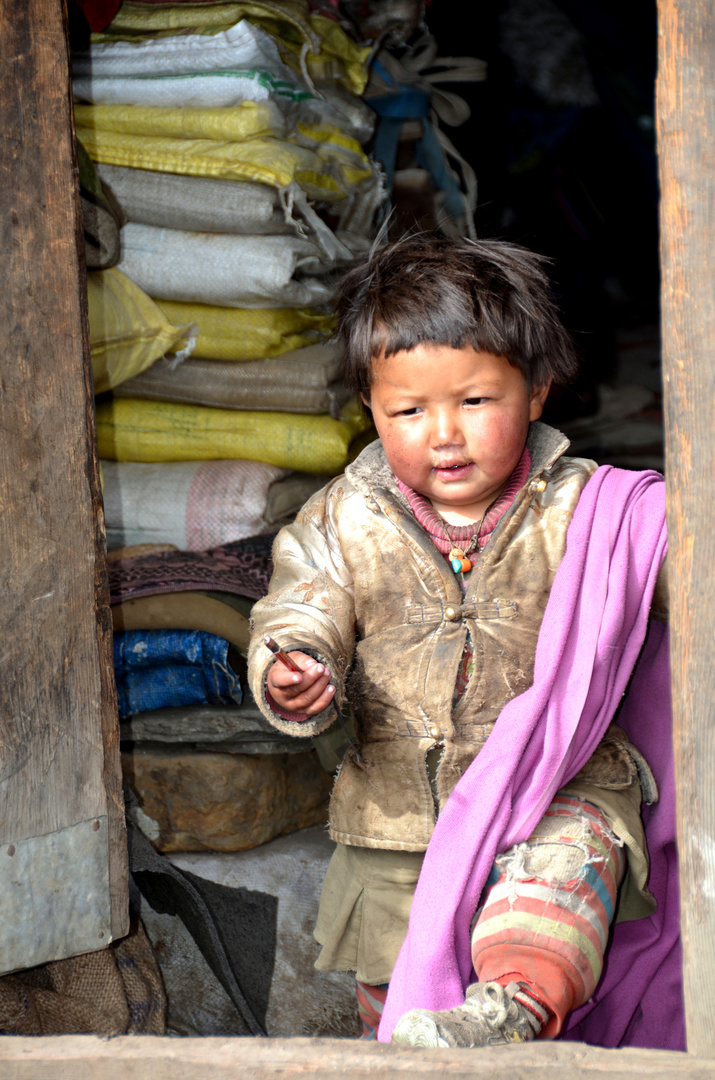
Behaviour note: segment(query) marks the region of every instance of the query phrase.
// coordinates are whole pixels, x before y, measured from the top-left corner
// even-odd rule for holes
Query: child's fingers
[[[278,661],[272,664],[269,669],[267,681],[270,688],[276,688],[295,695],[301,694],[318,680],[324,676],[326,670],[324,666],[305,654],[293,652],[290,656],[301,670],[293,671]]]
[[[308,687],[292,698],[292,707],[294,711],[306,712],[310,715],[314,715],[326,706],[317,704],[324,700],[329,701],[334,691],[330,686],[330,672],[325,672]]]
[[[288,703],[289,710],[296,712],[306,712],[321,696],[325,691],[329,683],[330,673],[325,671],[321,666],[322,670],[318,677],[306,684],[302,682],[283,689],[284,698]]]
[[[318,698],[309,706],[303,710],[307,715],[312,716],[316,715],[328,707],[334,699],[335,692],[335,688],[332,684],[328,684]]]
[[[300,673],[292,671],[279,662],[275,663],[270,667],[267,678],[267,686],[271,696],[278,706],[285,711],[313,715],[325,708],[332,698],[334,691],[329,684],[331,673],[326,667],[303,653],[291,653],[291,657],[301,668]]]

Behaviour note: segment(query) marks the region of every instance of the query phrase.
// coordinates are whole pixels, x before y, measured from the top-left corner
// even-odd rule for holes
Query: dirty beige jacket
[[[263,634],[271,634],[286,651],[301,650],[314,656],[332,671],[338,703],[348,696],[355,714],[361,761],[349,749],[338,774],[329,808],[332,839],[353,846],[416,851],[426,849],[439,809],[482,746],[505,704],[532,685],[537,638],[554,577],[564,554],[567,529],[582,490],[597,467],[594,461],[562,457],[569,440],[543,423],[533,423],[528,438],[532,462],[528,480],[498,524],[470,575],[465,596],[450,566],[413,515],[392,474],[379,441],[369,445],[348,469],[308,502],[293,523],[280,531],[274,546],[275,568],[268,595],[253,607],[249,673],[254,697],[271,723],[286,733],[313,736],[328,728],[336,718],[332,707],[300,724],[274,714],[265,698],[265,677],[273,658],[262,643]],[[623,751],[612,727],[599,764],[597,753],[579,777],[618,789],[638,782],[633,756]],[[468,636],[474,657],[474,673],[462,698],[452,702],[458,671]],[[426,755],[439,744],[444,746],[435,774],[430,778]]]

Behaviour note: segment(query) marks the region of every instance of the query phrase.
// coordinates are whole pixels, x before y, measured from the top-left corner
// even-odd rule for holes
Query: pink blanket
[[[392,978],[378,1038],[387,1042],[398,1019],[411,1008],[443,1009],[462,1004],[465,988],[475,977],[471,967],[469,926],[496,855],[527,839],[559,788],[578,772],[594,751],[618,707],[639,662],[619,721],[652,765],[661,790],[661,801],[644,813],[651,863],[650,886],[660,906],[653,917],[615,927],[603,975],[593,999],[570,1017],[565,1035],[606,1046],[631,1045],[684,1049],[678,920],[667,637],[663,625],[652,627],[644,649],[653,587],[667,547],[664,511],[664,480],[654,472],[632,473],[605,466],[598,469],[581,496],[569,530],[566,554],[555,578],[537,646],[533,687],[505,706],[485,746],[456,787],[438,820],[415,894],[408,933]]]

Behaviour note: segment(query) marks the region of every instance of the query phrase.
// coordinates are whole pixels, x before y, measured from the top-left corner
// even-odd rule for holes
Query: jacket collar
[[[409,505],[399,488],[385,456],[381,441],[378,439],[368,445],[346,469],[346,477],[359,492],[368,499],[379,499],[380,495],[388,495],[411,513]],[[570,444],[566,436],[557,430],[541,422],[531,422],[527,442],[532,461],[527,483],[550,468],[565,452]]]

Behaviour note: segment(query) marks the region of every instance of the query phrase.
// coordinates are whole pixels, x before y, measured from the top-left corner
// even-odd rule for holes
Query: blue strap
[[[429,94],[424,90],[418,87],[408,86],[400,89],[395,92],[370,99],[368,104],[382,117],[389,117],[405,119],[420,119],[429,116],[430,101]]]

